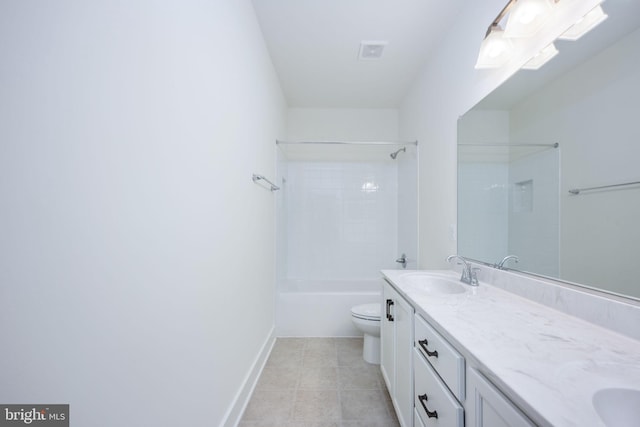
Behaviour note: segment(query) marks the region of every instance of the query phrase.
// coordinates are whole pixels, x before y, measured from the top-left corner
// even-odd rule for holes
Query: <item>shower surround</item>
[[[359,332],[351,323],[350,308],[355,305],[380,301],[381,281],[379,270],[400,267],[395,261],[403,251],[415,260],[417,242],[402,242],[399,236],[416,236],[416,222],[407,221],[407,212],[417,213],[409,207],[400,208],[399,201],[412,199],[400,193],[415,193],[417,177],[415,171],[417,148],[411,145],[394,160],[388,155],[397,150],[398,146],[372,147],[365,145],[354,149],[363,151],[360,156],[353,156],[354,147],[344,147],[350,153],[348,161],[333,146],[331,156],[320,155],[321,160],[314,160],[306,156],[291,156],[279,150],[279,182],[283,183],[279,198],[277,211],[278,221],[278,283],[276,328],[278,336],[358,336]],[[413,233],[405,231],[413,228]]]

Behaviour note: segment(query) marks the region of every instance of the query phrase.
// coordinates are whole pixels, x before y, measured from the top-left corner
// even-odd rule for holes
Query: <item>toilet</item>
[[[377,303],[366,304],[358,305],[351,308],[352,321],[358,329],[364,333],[363,353],[363,357],[366,362],[373,364],[380,364],[380,323],[381,305]]]

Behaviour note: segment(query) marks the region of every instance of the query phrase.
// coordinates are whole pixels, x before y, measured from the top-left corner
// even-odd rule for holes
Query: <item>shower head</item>
[[[404,148],[399,149],[396,151],[390,154],[390,157],[395,160],[399,152],[406,152],[406,147],[402,147]]]

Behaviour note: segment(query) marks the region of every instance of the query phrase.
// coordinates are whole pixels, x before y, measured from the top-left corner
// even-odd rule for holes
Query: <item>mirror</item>
[[[538,71],[521,70],[459,119],[458,130],[458,254],[491,265],[511,254],[519,256],[519,263],[509,260],[504,267],[560,280],[640,300],[640,276],[637,272],[640,241],[640,1],[608,0],[601,6],[610,17],[576,42],[557,40],[558,55]]]

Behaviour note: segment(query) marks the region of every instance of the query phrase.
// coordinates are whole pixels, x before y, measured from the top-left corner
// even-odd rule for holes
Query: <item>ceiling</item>
[[[287,100],[290,107],[323,108],[396,108],[424,65],[430,52],[442,38],[463,5],[463,0],[252,0],[268,48]],[[358,60],[361,41],[388,41],[380,60]]]

